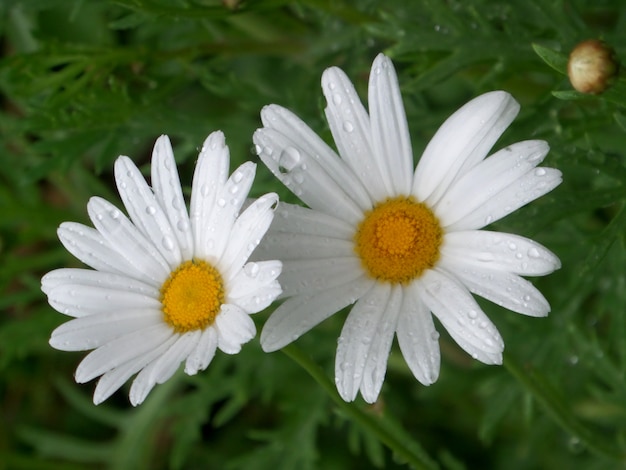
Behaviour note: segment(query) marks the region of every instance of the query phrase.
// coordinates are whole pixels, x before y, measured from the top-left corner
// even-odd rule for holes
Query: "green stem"
[[[326,391],[333,401],[351,418],[373,434],[395,454],[416,469],[435,469],[439,467],[426,453],[417,442],[408,435],[406,431],[397,424],[382,416],[376,416],[365,411],[353,403],[345,402],[337,392],[335,386],[320,367],[316,364],[299,349],[292,344],[282,349],[284,353],[300,366]]]
[[[626,463],[626,452],[607,443],[603,435],[591,430],[577,419],[568,405],[567,401],[541,373],[531,367],[523,367],[519,364],[509,355],[504,353],[504,366],[532,395],[543,407],[550,417],[565,430],[580,440],[589,450],[614,460]]]

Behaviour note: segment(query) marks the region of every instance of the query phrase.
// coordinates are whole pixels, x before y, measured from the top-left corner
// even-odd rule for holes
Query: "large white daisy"
[[[275,193],[264,195],[239,214],[254,179],[256,165],[250,162],[244,163],[229,177],[229,150],[220,131],[211,134],[204,143],[194,173],[189,216],[185,203],[170,142],[167,136],[160,136],[154,147],[151,170],[152,190],[128,156],[120,156],[115,163],[116,184],[131,220],[110,203],[96,196],[88,202],[88,212],[95,228],[67,221],[58,228],[59,238],[68,251],[93,269],[59,269],[44,275],[41,289],[47,294],[50,305],[61,313],[76,318],[57,328],[51,335],[50,344],[57,349],[71,351],[95,349],[79,364],[75,374],[76,382],[83,383],[101,375],[92,400],[98,405],[138,372],[129,392],[132,405],[141,403],[155,384],[168,380],[185,360],[185,373],[192,375],[208,366],[218,348],[228,354],[239,353],[242,344],[256,336],[255,326],[249,315],[267,307],[282,292],[277,278],[281,270],[280,261],[246,262],[271,223],[277,202]]]
[[[543,276],[561,267],[557,257],[541,245],[520,236],[480,229],[555,188],[561,181],[561,173],[553,168],[536,168],[548,152],[548,144],[535,140],[516,143],[484,158],[518,112],[519,105],[508,93],[497,91],[477,97],[452,115],[440,128],[423,153],[415,172],[409,134],[396,74],[390,59],[381,54],[374,60],[369,79],[369,116],[345,73],[332,66],[323,73],[322,86],[327,102],[326,115],[340,157],[292,112],[274,104],[264,108],[261,114],[264,127],[255,132],[254,141],[263,163],[310,208],[283,204],[260,248],[261,257],[282,259],[284,268],[280,279],[286,301],[274,311],[262,330],[261,343],[266,352],[280,349],[337,311],[354,303],[338,340],[335,369],[337,389],[346,401],[354,400],[359,389],[366,402],[376,401],[383,383],[387,361],[395,333],[403,355],[415,377],[426,386],[438,380],[441,354],[431,312],[456,342],[474,358],[487,364],[501,364],[503,347],[501,336],[470,293],[476,294],[516,312],[532,316],[546,316],[550,306],[542,294],[520,275]]]

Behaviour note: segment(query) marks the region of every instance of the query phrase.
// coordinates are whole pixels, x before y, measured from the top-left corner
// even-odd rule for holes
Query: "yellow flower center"
[[[164,319],[176,332],[182,333],[205,328],[213,323],[224,301],[224,290],[223,283],[220,273],[212,266],[205,262],[186,261],[175,270],[164,283],[161,288],[161,300]]]
[[[359,225],[355,235],[355,248],[363,267],[370,276],[380,281],[405,284],[418,277],[427,269],[433,267],[437,261],[443,233],[438,220],[433,213],[426,205],[417,202],[411,197],[397,197],[378,204],[365,214],[365,218]]]

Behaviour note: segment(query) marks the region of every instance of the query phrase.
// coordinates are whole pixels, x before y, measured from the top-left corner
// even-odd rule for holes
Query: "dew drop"
[[[244,267],[244,271],[249,277],[253,278],[257,276],[260,270],[260,268],[258,264],[254,262],[248,262]]]
[[[145,210],[148,215],[154,215],[156,212],[156,208],[153,206],[147,206]]]
[[[482,321],[479,324],[479,326],[481,329],[485,329],[487,327],[487,323],[486,321]]]
[[[516,255],[515,255],[517,259],[522,259],[523,257],[524,256],[520,253],[516,253]]]
[[[546,174],[546,170],[543,168],[537,168],[534,173],[535,173],[536,176],[540,176],[540,177],[545,175]]]
[[[336,105],[340,105],[342,102],[342,98],[340,94],[336,93],[333,96],[333,103]]]
[[[281,174],[285,174],[291,171],[300,163],[301,157],[300,152],[296,148],[292,147],[288,147],[283,150],[280,156],[278,162],[278,169]]]
[[[243,177],[243,176],[242,172],[238,171],[236,171],[232,176],[232,178],[235,183],[239,183],[242,181]]]
[[[119,218],[120,214],[119,210],[115,209],[112,209],[109,214],[112,219],[116,220]]]
[[[469,318],[473,319],[477,318],[478,315],[476,311],[474,310],[470,310],[468,313]]]
[[[298,172],[294,174],[293,175],[293,180],[298,184],[302,184],[304,181],[304,176],[302,172]]]
[[[437,331],[432,331],[430,335],[431,340],[436,341],[439,339],[440,335]]]
[[[484,221],[485,225],[487,225],[491,223],[493,219],[494,218],[490,215],[489,215],[487,216],[486,216]]]
[[[122,182],[120,185],[121,189],[126,189],[127,187],[127,186],[126,182]]]
[[[509,249],[512,250],[512,251],[517,249],[517,245],[514,243],[512,242],[508,244]]]
[[[226,203],[226,200],[223,198],[219,198],[217,201],[217,205],[220,207],[225,207]]]
[[[344,121],[343,126],[344,131],[348,132],[349,133],[353,132],[354,128],[354,126],[352,122],[350,121]]]
[[[178,198],[177,197],[173,197],[171,203],[172,208],[178,211],[179,209],[180,211],[180,203]]]
[[[182,219],[178,221],[177,226],[178,230],[182,232],[186,232],[189,228],[189,223],[187,220],[183,219]]]
[[[96,215],[96,219],[100,221],[103,219],[103,215],[100,213],[99,213]]]
[[[209,194],[210,190],[209,185],[205,184],[203,184],[200,189],[201,194],[203,197],[207,197]]]
[[[260,145],[256,144],[255,144],[254,148],[257,155],[259,155],[262,151],[262,147]]]
[[[229,189],[231,190],[229,190],[231,194],[236,194],[239,190],[239,186],[235,185],[234,185]]]
[[[530,258],[536,259],[540,257],[540,255],[539,251],[535,248],[530,248],[527,253]]]
[[[173,251],[174,247],[174,243],[172,239],[170,237],[166,236],[167,237],[163,237],[162,242],[163,247],[168,251]]]

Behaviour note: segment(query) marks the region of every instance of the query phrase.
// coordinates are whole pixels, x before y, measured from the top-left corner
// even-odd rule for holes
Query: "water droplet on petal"
[[[183,219],[182,219],[178,221],[177,226],[178,230],[182,232],[186,232],[189,228],[189,223],[187,220]]]
[[[253,262],[249,262],[244,266],[244,270],[247,275],[253,278],[257,276],[260,270],[260,269],[257,263]]]
[[[242,182],[243,176],[242,172],[238,171],[236,171],[232,176],[233,181],[236,183]]]
[[[476,311],[474,310],[470,310],[468,313],[469,318],[473,319],[477,318],[478,315]]]
[[[536,259],[540,257],[540,255],[539,251],[535,248],[530,248],[527,253],[530,258],[532,258]]]
[[[256,144],[255,144],[254,148],[257,155],[261,153],[262,151],[262,147],[260,145]]]
[[[440,335],[437,331],[432,331],[430,335],[431,340],[436,341],[439,339]]]
[[[209,195],[210,189],[208,185],[207,184],[203,184],[200,189],[201,193],[202,196],[205,197]]]
[[[298,184],[302,184],[304,181],[304,176],[302,172],[301,171],[294,174],[293,175],[293,180]]]
[[[512,251],[517,249],[517,245],[515,243],[511,242],[508,246],[511,251],[512,249]]]
[[[536,176],[544,176],[546,174],[546,170],[543,168],[537,168],[534,173],[535,173]]]
[[[219,198],[217,201],[217,205],[220,207],[225,207],[226,203],[226,200],[222,198]]]
[[[350,121],[344,121],[343,126],[344,131],[350,133],[354,130],[354,126],[352,122]]]
[[[146,207],[146,213],[149,215],[154,215],[156,212],[156,208],[153,206],[150,206]]]
[[[127,186],[126,182],[122,182],[120,185],[121,189],[126,189],[127,187]]]
[[[286,147],[281,154],[278,161],[278,169],[281,174],[285,174],[293,170],[299,163],[301,159],[301,154],[296,148],[292,147]]]
[[[114,209],[110,211],[109,214],[112,219],[116,220],[119,218],[120,214],[119,210],[115,209]]]
[[[340,105],[342,102],[342,98],[340,94],[336,93],[333,96],[333,103],[336,105]]]
[[[489,216],[486,216],[484,221],[485,225],[489,225],[492,222],[493,218],[491,215],[487,215]]]
[[[171,238],[166,236],[167,237],[163,237],[162,242],[163,247],[168,251],[173,251],[174,247],[174,243],[172,239]]]

